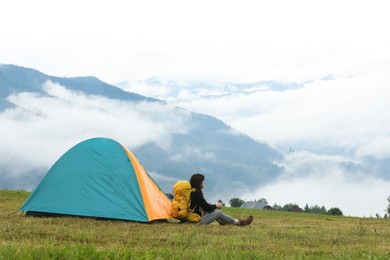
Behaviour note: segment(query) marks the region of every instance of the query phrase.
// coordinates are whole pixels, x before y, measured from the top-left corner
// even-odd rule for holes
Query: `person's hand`
[[[215,204],[217,208],[221,209],[223,206],[223,204],[219,202],[218,202]]]

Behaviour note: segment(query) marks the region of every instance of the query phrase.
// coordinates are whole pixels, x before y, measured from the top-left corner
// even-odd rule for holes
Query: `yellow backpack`
[[[195,189],[193,189],[188,181],[181,180],[176,183],[173,188],[174,196],[174,198],[172,204],[172,216],[175,218],[182,220],[188,220],[194,222],[199,222],[201,218],[201,216],[195,213],[193,213],[193,210],[190,210],[190,198],[191,192],[195,191]]]

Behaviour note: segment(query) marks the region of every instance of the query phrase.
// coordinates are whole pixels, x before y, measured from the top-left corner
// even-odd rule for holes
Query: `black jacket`
[[[191,193],[190,198],[191,199],[190,208],[191,210],[196,209],[193,211],[201,216],[203,216],[202,211],[206,213],[214,211],[216,209],[216,205],[212,204],[209,204],[204,198],[203,194],[201,190],[195,190],[195,191]]]

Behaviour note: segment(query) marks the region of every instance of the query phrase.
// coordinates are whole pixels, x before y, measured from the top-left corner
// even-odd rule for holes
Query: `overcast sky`
[[[348,74],[384,73],[389,66],[390,42],[387,31],[390,20],[387,1],[249,1],[202,1],[125,1],[75,0],[59,1],[39,0],[35,1],[15,0],[3,2],[0,11],[0,62],[32,67],[49,74],[61,76],[92,75],[110,83],[116,83],[128,79],[143,79],[156,75],[179,80],[202,80],[248,82],[262,80],[303,81],[333,74]]]
[[[390,106],[389,76],[390,60],[390,38],[387,33],[390,22],[388,1],[218,1],[117,1],[88,1],[13,0],[2,3],[0,10],[0,63],[34,68],[50,75],[70,77],[92,75],[112,84],[131,79],[142,80],[156,75],[181,82],[209,82],[215,84],[230,82],[244,83],[265,80],[302,83],[308,81],[302,89],[284,93],[262,92],[206,100],[191,96],[173,102],[193,110],[201,112],[209,111],[241,131],[273,145],[302,144],[339,146],[352,154],[354,160],[367,155],[386,160],[390,155]],[[314,202],[326,197],[330,207],[340,202],[344,210],[355,198],[342,197],[346,190],[357,196],[366,193],[364,203],[373,205],[370,211],[383,213],[389,188],[389,182],[373,178],[350,181],[347,175],[333,164],[341,159],[299,152],[288,162],[290,171],[280,181],[258,191],[258,196],[265,197],[271,202],[305,202],[305,194],[298,192],[311,187]],[[104,116],[114,124],[122,124],[123,117],[95,110],[94,100],[84,101],[94,109],[83,107],[76,111],[71,106],[63,110],[63,114],[80,114],[75,120],[82,123],[84,116]],[[24,131],[27,121],[14,122],[15,114],[3,114],[1,120],[26,139],[46,128],[44,118],[28,131]],[[143,131],[138,132],[140,142],[168,135],[179,118],[156,121],[150,118],[139,125],[147,128],[147,124],[161,124],[161,133],[149,133],[145,136]],[[51,138],[63,138],[61,147],[70,147],[91,133],[67,132],[65,127]],[[51,109],[60,106],[41,97],[18,95],[11,100],[29,107],[42,102]],[[322,175],[293,176],[309,157],[312,164],[324,165]],[[70,94],[49,83],[46,88],[61,97],[60,102]],[[47,137],[26,143],[31,150],[38,143],[44,146]],[[109,111],[120,110],[123,104],[111,103]],[[363,215],[357,205],[348,212]],[[35,110],[51,114],[50,110],[40,106]],[[334,75],[332,81],[319,80],[327,75]],[[107,129],[98,129],[97,133],[114,134]],[[79,104],[81,97],[73,96],[73,102]],[[56,158],[65,149],[49,155]],[[135,111],[130,117],[135,120],[139,117]],[[18,145],[3,139],[10,147]],[[36,161],[25,153],[26,160]],[[36,117],[30,114],[27,119]]]

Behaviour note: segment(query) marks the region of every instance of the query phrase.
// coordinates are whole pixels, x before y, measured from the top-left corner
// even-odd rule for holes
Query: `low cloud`
[[[158,97],[174,104],[196,112],[210,114],[225,121],[239,131],[246,133],[254,138],[285,149],[291,148],[315,151],[335,150],[353,154],[359,157],[369,156],[381,159],[390,158],[390,151],[388,147],[390,128],[390,98],[385,94],[390,83],[388,77],[382,74],[371,73],[352,76],[333,75],[329,80],[322,79],[303,83],[301,88],[283,91],[261,90],[250,92],[233,90],[228,88],[224,88],[225,93],[218,95],[210,95],[211,91],[218,92],[218,86],[210,90],[210,86],[204,86],[208,94],[203,96],[199,95],[200,90],[184,88],[174,96],[160,96]],[[196,88],[202,89],[201,85]]]
[[[390,107],[389,98],[385,95],[388,81],[378,82],[373,78],[358,77],[352,77],[329,81],[316,81],[306,84],[304,88],[292,91],[277,93],[270,93],[263,95],[258,94],[256,99],[259,105],[255,106],[249,98],[246,106],[251,106],[255,112],[231,120],[233,125],[240,130],[248,133],[256,138],[281,146],[288,144],[296,146],[304,145],[304,149],[316,149],[316,147],[337,148],[354,153],[355,155],[370,156],[390,157],[390,153],[383,150],[362,149],[371,143],[376,143],[378,138],[387,137],[390,132]],[[358,152],[360,148],[364,151]]]
[[[159,92],[158,98],[199,113],[210,114],[225,121],[239,131],[247,134],[255,139],[263,141],[282,151],[298,151],[287,154],[281,165],[285,172],[274,182],[262,185],[257,192],[251,191],[250,194],[241,193],[248,200],[265,197],[273,204],[298,203],[301,207],[318,204],[327,208],[338,207],[347,215],[360,216],[383,215],[390,189],[389,172],[385,165],[390,158],[390,97],[386,94],[390,80],[385,71],[378,66],[379,70],[367,69],[357,71],[355,75],[334,75],[300,84],[298,88],[275,91],[262,85],[253,87],[248,91],[233,85],[215,86],[198,84],[186,85],[173,95],[168,89],[173,85],[165,85],[165,92]],[[225,194],[228,200],[231,194]]]
[[[41,95],[34,93],[21,93],[7,97],[9,102],[15,103],[16,107],[3,111],[0,115],[0,141],[2,145],[0,152],[1,179],[21,178],[37,169],[47,169],[66,151],[81,141],[95,137],[106,137],[114,139],[131,149],[135,148],[147,142],[155,142],[164,147],[169,147],[171,133],[185,133],[187,127],[184,123],[190,115],[185,112],[179,112],[172,106],[155,103],[136,103],[112,100],[98,96],[89,96],[71,91],[62,86],[48,81],[44,86],[47,95]]]
[[[174,161],[181,161],[188,162],[189,160],[206,161],[213,161],[217,160],[217,156],[214,153],[210,152],[206,152],[194,146],[190,146],[192,147],[187,147],[182,149],[180,154],[176,154],[172,156],[171,157],[170,159]]]
[[[376,213],[383,217],[388,203],[386,199],[389,195],[390,185],[390,181],[368,174],[364,169],[358,170],[350,170],[345,163],[345,158],[334,156],[321,156],[305,152],[296,152],[286,155],[285,160],[279,163],[285,168],[283,175],[275,181],[264,185],[256,191],[242,195],[243,199],[248,200],[266,198],[271,206],[275,203],[282,206],[288,203],[296,203],[303,209],[307,203],[310,207],[315,205],[324,206],[328,209],[333,207],[337,207],[341,209],[345,215],[365,217],[375,217]]]

